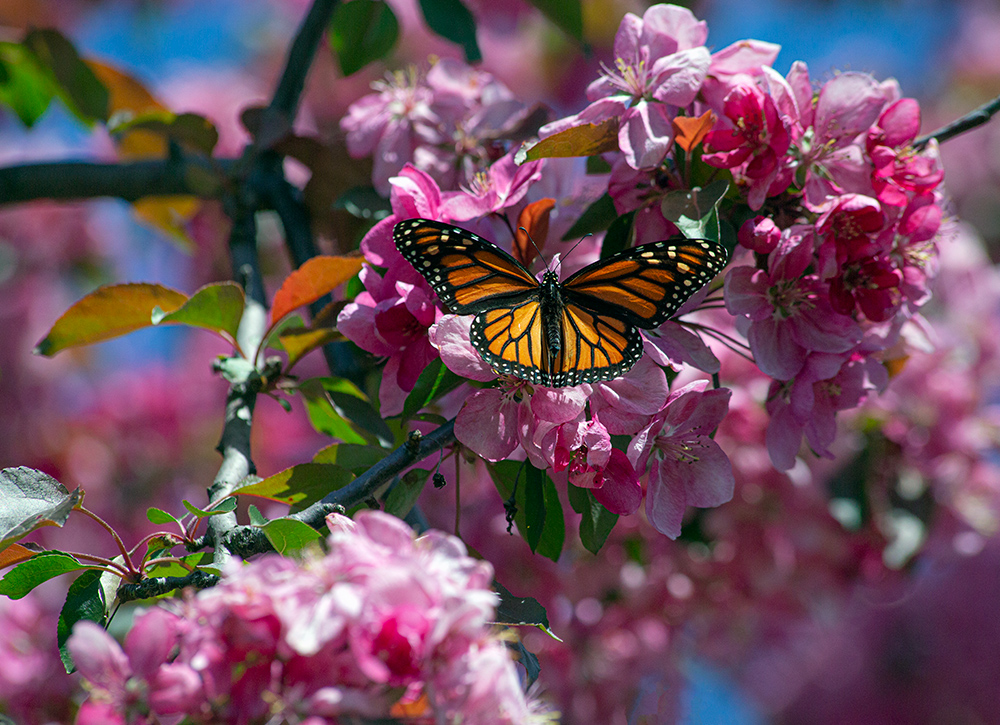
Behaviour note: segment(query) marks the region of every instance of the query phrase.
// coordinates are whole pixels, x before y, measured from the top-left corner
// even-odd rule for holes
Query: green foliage
[[[260,526],[266,537],[277,552],[283,555],[291,555],[317,543],[323,538],[319,532],[303,522],[295,519],[285,518],[279,518],[270,521]]]
[[[102,572],[91,570],[81,574],[70,586],[57,623],[57,640],[62,661],[67,672],[72,672],[75,668],[66,644],[74,626],[78,621],[89,620],[104,626],[107,621],[107,597],[101,580]]]
[[[529,2],[545,15],[548,19],[577,41],[583,41],[583,14],[580,0],[529,0]]]
[[[153,110],[136,115],[125,113],[114,116],[109,123],[109,130],[115,137],[121,137],[133,131],[142,130],[150,132],[195,151],[210,155],[218,141],[219,135],[217,129],[205,117],[192,113],[175,114],[165,110]]]
[[[186,510],[197,518],[202,518],[209,517],[231,512],[235,510],[237,506],[237,500],[233,497],[228,497],[209,509],[202,509],[195,506],[185,499],[181,501]]]
[[[259,481],[238,488],[233,494],[257,496],[290,505],[293,511],[300,510],[321,499],[329,493],[342,488],[354,478],[351,472],[337,465],[321,463],[306,463],[291,467]]]
[[[370,403],[367,397],[356,385],[344,379],[325,377],[306,380],[298,388],[305,401],[310,421],[317,430],[341,441],[354,444],[376,443],[385,448],[391,448],[396,440],[393,432]]]
[[[570,503],[574,511],[583,515],[580,524],[579,530],[581,541],[586,549],[596,555],[603,546],[618,520],[618,515],[611,513],[600,503],[596,499],[591,490],[568,484],[568,490]]]
[[[554,484],[544,471],[535,468],[529,464],[512,461],[502,461],[491,467],[493,480],[502,497],[507,501],[513,492],[517,509],[514,519],[519,532],[533,552],[557,562],[562,550],[565,538],[565,522],[561,502]]]
[[[606,193],[587,208],[561,239],[565,241],[577,239],[589,234],[607,230],[618,217],[611,195]]]
[[[390,487],[385,500],[384,511],[400,518],[404,518],[412,509],[424,488],[432,472],[422,469],[410,469]]]
[[[482,60],[482,55],[477,43],[475,21],[470,11],[462,4],[461,0],[420,0],[420,7],[425,20],[432,31],[445,38],[462,46],[465,54],[466,61],[471,64]]]
[[[616,217],[609,227],[602,244],[600,258],[605,259],[624,250],[630,246],[630,241],[634,231],[633,228],[635,212],[631,211],[624,215]]]
[[[40,553],[26,561],[22,562],[6,573],[0,583],[0,594],[13,599],[19,599],[23,597],[40,584],[62,574],[89,568],[68,554],[57,551],[47,551]]]
[[[333,13],[329,27],[329,42],[336,56],[342,73],[346,76],[353,74],[371,62],[385,57],[394,47],[399,35],[399,23],[388,4],[379,0],[352,0],[340,4]]]
[[[443,363],[440,358],[436,358],[422,372],[405,402],[401,416],[402,420],[409,420],[419,411],[444,395],[467,381],[449,370]]]

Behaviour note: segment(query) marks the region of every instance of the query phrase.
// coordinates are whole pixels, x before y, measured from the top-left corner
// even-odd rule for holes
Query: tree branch
[[[915,148],[920,149],[933,139],[941,143],[987,122],[1000,110],[1000,96],[999,96],[962,117],[931,133],[916,139],[913,144]]]
[[[195,195],[207,198],[219,198],[225,190],[222,175],[231,169],[234,163],[233,159],[215,159],[211,161],[195,156],[187,156],[179,162],[175,159],[151,160],[108,164],[83,161],[66,161],[19,165],[0,168],[0,205],[43,199],[67,200],[106,197],[113,197],[133,202],[144,197],[182,195]]]

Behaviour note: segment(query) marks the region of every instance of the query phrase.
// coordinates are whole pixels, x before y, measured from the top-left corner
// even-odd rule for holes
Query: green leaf
[[[466,62],[473,64],[483,59],[477,43],[475,21],[470,11],[458,0],[420,0],[420,7],[425,20],[429,28],[437,34],[462,46],[464,50]]]
[[[319,532],[303,522],[295,519],[279,518],[264,524],[261,528],[268,540],[279,554],[286,555],[299,551],[310,545],[314,544],[321,540],[322,536]]]
[[[683,234],[689,238],[702,238],[719,241],[720,237],[718,215],[718,206],[728,190],[729,184],[724,180],[712,182],[703,188],[696,188],[689,190],[676,190],[665,195],[661,203],[661,210],[665,218],[677,225]]]
[[[335,464],[357,474],[365,471],[387,455],[386,449],[375,445],[360,445],[337,443],[326,447],[317,452],[313,459],[312,463]]]
[[[179,524],[178,519],[171,514],[161,509],[154,507],[150,507],[146,513],[149,522],[160,525],[171,523]]]
[[[73,509],[82,501],[83,493],[79,488],[71,493],[60,483],[45,473],[25,467],[3,469],[0,473],[0,551],[39,527],[51,525],[62,526]]]
[[[261,526],[269,522],[268,520],[255,505],[251,504],[248,508],[248,514],[252,525]]]
[[[580,0],[529,0],[529,2],[545,15],[548,19],[573,38],[582,42],[583,38],[583,14]]]
[[[515,461],[501,461],[490,468],[495,484],[503,499],[509,499],[519,472],[521,477],[517,489],[515,499],[517,509],[515,520],[519,532],[533,551],[554,561],[559,559],[565,539],[565,522],[561,503],[554,484],[545,472]],[[541,499],[537,498],[539,486],[541,490]],[[532,483],[526,484],[526,476]]]
[[[394,46],[399,35],[399,23],[388,4],[377,0],[353,0],[339,4],[331,18],[328,35],[330,44],[337,57],[343,75],[348,76],[359,70],[371,62],[385,57]]]
[[[217,570],[211,569],[208,565],[212,564],[213,558],[211,551],[192,553],[179,558],[188,566],[173,561],[155,564],[148,566],[144,573],[150,577],[187,576],[193,568],[201,568],[212,573],[217,573]],[[172,592],[163,596],[173,596]]]
[[[437,358],[431,362],[420,375],[413,389],[407,397],[401,415],[402,420],[410,420],[415,414],[434,400],[455,389],[467,380],[452,372],[444,365],[441,359]]]
[[[107,621],[107,605],[105,591],[101,581],[102,572],[95,570],[89,570],[78,576],[70,586],[57,623],[57,640],[62,661],[67,672],[72,672],[75,668],[66,644],[74,626],[78,621],[87,620],[92,621],[104,626]]]
[[[58,89],[66,104],[84,122],[105,121],[109,115],[110,94],[88,65],[83,61],[70,41],[57,31],[52,29],[32,29],[26,36],[22,44],[33,52],[40,65],[50,71],[58,85]]]
[[[305,400],[311,421],[318,430],[348,443],[365,443],[376,442],[384,448],[391,448],[396,438],[387,424],[369,402],[367,396],[355,385],[346,379],[325,377],[306,380],[298,387]],[[344,427],[342,422],[348,422],[348,427]]]
[[[611,513],[601,504],[597,500],[589,489],[582,488],[569,484],[568,489],[570,503],[574,510],[583,515],[580,525],[580,535],[582,543],[587,550],[596,555],[603,546],[618,520],[618,515]]]
[[[385,218],[391,213],[391,206],[389,200],[382,196],[372,187],[355,186],[349,189],[340,195],[333,203],[333,209],[341,209],[358,218],[375,221]]]
[[[244,292],[240,286],[233,282],[222,282],[204,286],[198,290],[180,307],[168,313],[158,307],[154,308],[151,314],[151,321],[153,325],[170,324],[182,324],[227,334],[229,340],[235,340],[245,304]]]
[[[33,53],[18,43],[0,42],[0,64],[4,68],[5,76],[0,85],[0,102],[13,110],[24,125],[30,128],[45,113],[56,93],[55,85],[49,73],[39,66]]]
[[[400,518],[404,518],[412,509],[430,476],[431,472],[423,469],[412,469],[404,474],[389,490],[385,500],[384,511]]]
[[[544,494],[544,484],[545,474],[528,463],[525,467],[525,479],[522,484],[524,492],[525,526],[525,532],[524,537],[533,553],[537,550],[546,518],[546,512]]]
[[[531,626],[536,627],[551,634],[550,625],[545,608],[535,599],[531,597],[516,597],[498,581],[494,580],[493,587],[501,597],[497,608],[495,623],[510,626]]]
[[[347,485],[354,477],[352,473],[337,465],[317,463],[304,463],[284,470],[255,483],[240,487],[233,493],[239,495],[252,495],[291,505],[293,510],[300,510],[321,499],[326,495]]]
[[[618,217],[611,194],[605,193],[604,195],[588,207],[562,238],[563,241],[575,240],[589,234],[607,230]]]
[[[615,219],[610,226],[603,241],[600,257],[605,259],[628,248],[632,237],[635,211],[632,211]]]
[[[82,564],[70,555],[57,551],[47,551],[38,554],[30,559],[19,564],[5,574],[0,583],[0,595],[4,595],[12,599],[19,599],[25,596],[38,585],[55,577],[70,572],[88,568],[88,565]]]
[[[132,115],[131,111],[122,111],[111,118],[108,123],[109,131],[115,137],[120,138],[136,130],[141,130],[150,132],[198,152],[209,156],[217,143],[219,136],[217,130],[209,120],[202,116],[192,113],[175,114],[166,110],[155,109]]]
[[[33,353],[45,356],[51,356],[69,347],[87,345],[120,336],[152,325],[152,313],[155,307],[170,313],[182,306],[188,299],[186,294],[156,284],[134,283],[100,287],[74,304],[58,319],[45,337],[37,345]]]
[[[231,512],[235,510],[237,506],[237,502],[234,496],[230,496],[209,509],[202,509],[195,506],[186,500],[182,500],[182,503],[188,512],[198,518],[203,518]]]

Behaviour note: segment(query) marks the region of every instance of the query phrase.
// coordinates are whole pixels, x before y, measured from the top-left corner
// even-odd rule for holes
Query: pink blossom
[[[473,179],[469,190],[449,194],[443,208],[451,218],[457,221],[464,221],[481,217],[491,213],[497,213],[514,206],[524,198],[530,186],[541,178],[543,161],[531,161],[519,166],[514,162],[514,152],[511,152],[492,164],[487,171],[479,174]]]
[[[710,435],[725,416],[731,391],[725,389],[705,390],[708,382],[703,380],[688,385],[672,393],[663,410],[634,438],[629,447],[628,457],[637,471],[643,471],[650,465],[649,480],[646,495],[646,515],[656,529],[671,539],[680,535],[683,516],[688,506],[707,507],[719,506],[732,498],[735,483],[729,459]]]
[[[414,70],[408,73],[400,71],[372,84],[376,92],[360,99],[353,104],[341,121],[349,152],[355,157],[372,156],[375,164],[372,176],[376,188],[383,194],[390,193],[389,179],[413,159],[416,148],[423,144],[437,144],[444,140],[439,126],[441,118],[432,110],[433,94],[432,90],[420,84]]]
[[[781,237],[781,231],[772,219],[758,215],[752,219],[748,219],[740,228],[737,237],[740,244],[746,248],[761,254],[771,253],[777,246]]]
[[[870,391],[882,390],[888,382],[888,372],[878,360],[850,356],[813,353],[794,380],[786,382],[773,381],[768,397],[767,410],[771,417],[767,432],[767,446],[773,464],[782,471],[793,467],[803,434],[814,453],[829,458],[833,457],[829,449],[836,435],[836,412],[859,406]]]
[[[769,257],[767,271],[746,266],[731,268],[725,282],[725,300],[727,309],[734,315],[745,315],[749,318],[748,340],[756,362],[761,371],[779,380],[789,380],[797,374],[811,351],[836,353],[848,351],[861,340],[861,332],[856,322],[848,316],[837,313],[830,304],[828,287],[813,275],[802,275],[807,266],[812,263],[811,229],[803,226],[786,230],[781,244]]]
[[[625,14],[615,39],[615,69],[605,69],[604,75],[588,87],[587,94],[591,104],[579,113],[544,126],[539,133],[543,137],[579,125],[601,123],[611,118],[619,118],[619,145],[629,165],[636,170],[658,166],[669,151],[673,140],[672,120],[677,106],[686,106],[693,101],[706,75],[710,61],[709,53],[703,46],[707,33],[705,23],[697,21],[688,9],[671,5],[657,4],[649,8],[641,18],[631,13]]]
[[[876,195],[883,203],[898,207],[904,207],[912,196],[929,193],[943,180],[943,172],[936,154],[919,153],[909,148],[920,129],[920,109],[915,99],[900,99],[888,106],[868,133],[866,141],[866,148],[874,166],[872,184]]]
[[[734,87],[760,75],[764,68],[772,66],[780,50],[780,45],[759,40],[745,39],[736,42],[712,54],[710,67],[701,91],[701,96],[708,105],[717,110],[722,108],[726,96]]]
[[[792,180],[791,170],[785,162],[784,157],[791,143],[790,119],[779,111],[774,99],[754,84],[737,85],[725,98],[723,112],[731,127],[710,132],[705,140],[705,163],[720,168],[741,167],[740,174],[748,183],[748,202],[751,209],[759,209],[767,196],[782,192]]]

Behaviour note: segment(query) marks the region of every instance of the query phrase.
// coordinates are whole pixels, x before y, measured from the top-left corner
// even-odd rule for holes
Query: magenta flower
[[[189,664],[168,662],[181,634],[181,619],[161,609],[152,609],[137,618],[135,624],[126,637],[124,650],[100,625],[85,620],[77,623],[67,645],[79,672],[89,684],[90,696],[81,707],[77,723],[143,723],[156,721],[147,714],[150,709],[160,715],[174,715],[193,711],[204,696],[201,677]]]
[[[705,390],[708,381],[697,381],[672,393],[663,410],[634,438],[629,447],[628,458],[638,472],[650,465],[646,501],[646,515],[657,530],[671,538],[679,536],[685,511],[688,506],[707,507],[719,506],[732,498],[735,482],[728,457],[710,436],[727,413],[730,391],[726,389]]]
[[[780,51],[780,45],[753,39],[744,39],[736,42],[712,54],[709,71],[701,90],[700,97],[712,108],[718,110],[723,107],[724,99],[733,88],[761,75],[765,69],[773,65]]]
[[[861,262],[847,266],[841,274],[833,279],[830,284],[830,302],[834,309],[841,314],[851,315],[857,307],[871,322],[882,322],[891,318],[899,308],[902,300],[900,287],[904,276],[888,259],[872,257]]]
[[[872,184],[878,199],[885,204],[904,208],[912,196],[926,194],[934,190],[943,179],[943,172],[936,154],[917,153],[910,146],[920,129],[920,109],[916,99],[900,99],[888,106],[879,118],[877,124],[869,130],[865,146],[874,166]]]
[[[777,380],[789,380],[800,371],[811,351],[838,353],[849,351],[861,340],[861,331],[854,319],[836,312],[829,303],[829,288],[813,275],[801,276],[813,259],[812,246],[812,229],[806,225],[800,225],[784,231],[781,245],[769,255],[767,271],[746,266],[734,267],[727,276],[725,284],[725,304],[732,315],[746,315],[749,320],[747,337],[756,362],[761,371]]]
[[[737,235],[738,242],[744,247],[760,254],[768,254],[776,248],[781,238],[781,231],[772,219],[758,215],[752,219],[748,219],[740,228]]]
[[[387,195],[390,191],[389,179],[413,159],[415,151],[420,145],[441,143],[444,139],[439,127],[441,120],[431,107],[433,100],[433,91],[420,83],[414,70],[407,73],[399,71],[371,84],[376,93],[365,96],[352,104],[341,121],[341,128],[345,132],[348,151],[354,157],[372,156],[374,160],[373,183],[380,192]]]
[[[740,174],[748,180],[748,203],[752,209],[759,209],[775,184],[780,186],[779,175],[786,185],[791,182],[791,174],[783,159],[791,144],[790,121],[779,112],[774,99],[754,84],[736,86],[725,98],[723,113],[732,126],[728,129],[711,131],[706,138],[704,161],[712,166],[731,169],[746,164]]]
[[[836,412],[857,407],[871,391],[881,391],[888,383],[888,371],[877,359],[816,353],[811,355],[799,375],[789,382],[773,382],[768,395],[767,410],[771,417],[766,434],[767,447],[772,461],[779,470],[789,470],[794,464],[804,434],[814,453],[829,458],[834,458],[829,448],[836,436]]]
[[[539,132],[542,137],[579,125],[601,123],[612,118],[619,118],[619,146],[628,164],[635,169],[651,168],[659,165],[670,150],[673,140],[672,120],[678,107],[687,106],[694,100],[708,71],[710,56],[704,44],[707,34],[706,23],[697,21],[689,10],[672,5],[658,4],[649,8],[641,18],[631,13],[625,15],[616,35],[614,47],[615,68],[605,70],[604,75],[588,87],[587,95],[592,104],[579,113],[544,126]]]
[[[851,193],[828,200],[820,210],[821,214],[816,223],[816,232],[825,239],[819,250],[820,268],[827,277],[835,261],[837,269],[850,262],[855,262],[885,251],[876,234],[885,226],[886,218],[878,201],[870,197]],[[834,256],[829,254],[829,242],[833,242]]]
[[[512,151],[492,164],[486,172],[481,172],[474,177],[469,189],[449,194],[442,208],[453,220],[462,221],[474,219],[511,208],[524,198],[530,186],[541,178],[542,160],[528,162],[519,166],[514,161],[514,152]]]

